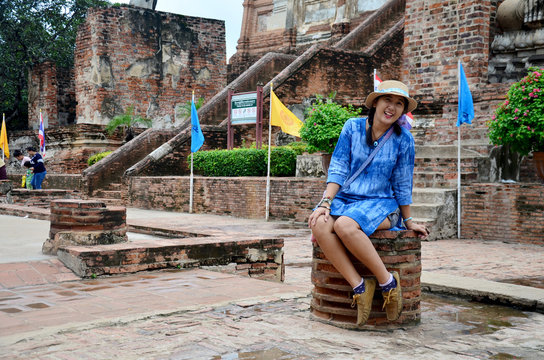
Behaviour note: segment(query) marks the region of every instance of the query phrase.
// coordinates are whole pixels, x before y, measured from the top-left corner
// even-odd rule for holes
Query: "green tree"
[[[8,128],[17,129],[25,128],[27,123],[27,103],[28,99],[27,86],[28,71],[34,64],[46,61],[52,61],[59,67],[72,67],[76,35],[78,27],[85,19],[87,9],[94,7],[104,7],[109,5],[109,1],[99,0],[0,0],[0,111],[6,114]]]
[[[138,116],[134,116],[134,106],[129,106],[123,115],[117,115],[110,121],[106,127],[106,130],[111,134],[119,127],[123,128],[123,133],[127,142],[134,138],[134,126],[138,124],[143,124],[149,127],[152,125],[152,120]]]
[[[191,101],[189,101],[184,104],[178,106],[178,110],[183,117],[187,117],[191,115]],[[202,97],[195,102],[195,108],[198,110],[204,104],[204,100],[206,100]]]
[[[310,153],[317,152],[322,152],[332,154],[335,148],[345,122],[350,118],[360,116],[361,109],[354,108],[351,104],[344,106],[334,102],[336,92],[332,92],[326,99],[321,95],[316,95],[316,102],[305,110],[305,122],[300,131],[301,139],[308,144],[307,149]]]

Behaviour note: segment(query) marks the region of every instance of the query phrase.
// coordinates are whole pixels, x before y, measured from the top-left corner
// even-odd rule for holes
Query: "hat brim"
[[[388,92],[373,92],[368,95],[365,101],[365,106],[369,109],[373,107],[373,103],[375,99],[381,96],[387,95],[388,94],[400,96],[404,98],[408,101],[408,104],[405,110],[405,114],[411,112],[417,108],[417,102],[415,99],[408,97],[403,94],[392,91]]]

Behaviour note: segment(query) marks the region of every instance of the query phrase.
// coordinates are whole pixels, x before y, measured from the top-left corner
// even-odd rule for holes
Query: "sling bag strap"
[[[339,190],[339,191],[345,188],[348,188],[351,183],[355,180],[368,165],[378,152],[389,139],[391,136],[393,132],[393,127],[390,127],[384,138],[372,152],[358,170],[343,184]]]

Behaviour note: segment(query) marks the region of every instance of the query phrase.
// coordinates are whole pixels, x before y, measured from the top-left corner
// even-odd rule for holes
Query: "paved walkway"
[[[217,231],[229,229],[249,233],[258,231],[285,237],[286,280],[284,284],[247,278],[204,269],[158,271],[95,279],[80,280],[53,257],[38,258],[40,248],[48,232],[47,222],[0,215],[0,232],[2,236],[0,261],[0,359],[46,358],[51,359],[139,359],[143,358],[162,359],[354,359],[367,358],[420,359],[543,358],[544,351],[544,314],[522,312],[505,307],[476,304],[461,300],[425,295],[422,302],[422,322],[419,326],[386,333],[348,331],[314,321],[309,318],[311,245],[308,230],[287,222],[272,222],[205,215],[181,214],[128,209],[128,222],[167,224],[187,223]],[[469,240],[444,240],[422,243],[423,278],[428,283],[460,281],[460,288],[486,283],[492,287],[509,286],[506,282],[529,285],[533,287],[510,286],[519,295],[540,289],[544,272],[544,247]],[[9,262],[19,244],[27,246],[28,261]],[[32,235],[25,229],[42,229]]]

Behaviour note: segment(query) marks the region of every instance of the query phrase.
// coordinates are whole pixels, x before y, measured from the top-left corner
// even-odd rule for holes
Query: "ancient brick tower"
[[[177,107],[191,100],[191,91],[195,91],[197,97],[210,98],[226,85],[225,21],[200,18],[160,12],[148,9],[126,5],[121,7],[99,8],[89,9],[86,22],[79,28],[76,44],[74,66],[66,75],[51,64],[40,65],[30,73],[29,127],[33,129],[40,108],[48,109],[45,120],[47,128],[75,123],[97,124],[106,125],[113,116],[123,113],[130,106],[134,106],[135,114],[153,119],[154,128],[173,128],[180,122]],[[74,102],[65,101],[58,95],[67,92],[76,98]],[[71,106],[72,115],[64,115]],[[77,101],[74,115],[73,108]]]

